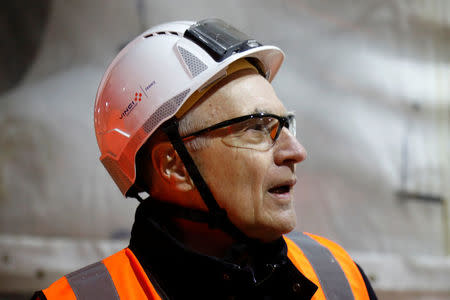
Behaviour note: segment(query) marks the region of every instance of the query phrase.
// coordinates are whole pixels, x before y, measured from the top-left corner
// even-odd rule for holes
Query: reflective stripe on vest
[[[369,300],[369,295],[364,280],[357,266],[347,252],[337,244],[325,238],[307,233],[299,233],[295,232],[285,236],[285,240],[288,247],[288,257],[297,268],[301,272],[310,280],[314,282],[319,288],[312,299],[317,300],[332,300],[337,299],[342,300],[346,299],[353,300]]]
[[[118,300],[120,299],[111,276],[103,262],[97,262],[65,276],[77,299],[85,299],[108,300]]]
[[[301,249],[311,264],[318,277],[321,286],[327,300],[341,300],[343,299],[354,300],[353,294],[345,274],[336,260],[329,250],[307,235],[302,233],[296,233],[289,236]]]
[[[120,299],[125,300],[138,300],[142,299],[161,300],[161,297],[155,288],[156,284],[151,282],[147,275],[135,256],[130,249],[126,248],[99,262],[86,267],[63,277],[55,282],[43,292],[48,300],[91,300],[111,299],[116,300]]]

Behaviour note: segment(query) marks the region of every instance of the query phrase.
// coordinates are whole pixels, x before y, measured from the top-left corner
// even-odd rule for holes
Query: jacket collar
[[[296,283],[301,280],[305,295],[312,296],[317,288],[314,284],[301,274],[293,265],[287,257],[287,246],[282,237],[271,243],[261,243],[257,245],[235,244],[227,256],[221,259],[213,256],[204,255],[186,247],[170,233],[172,231],[169,217],[155,210],[152,200],[146,200],[137,208],[129,247],[134,253],[146,271],[161,287],[166,293],[174,295],[183,290],[184,297],[188,298],[189,291],[199,293],[199,289],[206,295],[221,293],[225,294],[242,294],[258,292],[269,293],[265,289],[271,288],[270,282],[284,281],[286,284],[295,279]]]

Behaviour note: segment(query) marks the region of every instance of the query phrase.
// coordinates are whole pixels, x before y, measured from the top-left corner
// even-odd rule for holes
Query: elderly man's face
[[[219,138],[212,137],[211,144],[206,147],[191,154],[220,206],[226,210],[231,221],[248,236],[266,241],[270,241],[277,238],[282,234],[290,231],[295,227],[296,219],[293,202],[293,186],[296,181],[294,165],[306,158],[306,151],[291,133],[284,127],[278,139],[269,150],[263,151],[244,148],[239,148],[227,145]],[[286,109],[276,95],[271,85],[260,75],[252,74],[240,77],[224,85],[206,100],[194,109],[192,117],[206,119],[208,126],[218,122],[253,113],[256,111],[276,114],[281,116],[286,115]]]

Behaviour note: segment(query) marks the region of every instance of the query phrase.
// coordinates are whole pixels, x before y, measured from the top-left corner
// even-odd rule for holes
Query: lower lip
[[[271,197],[283,202],[290,202],[292,198],[292,194],[291,192],[292,190],[288,191],[290,192],[282,193],[274,193],[268,192],[271,196]]]

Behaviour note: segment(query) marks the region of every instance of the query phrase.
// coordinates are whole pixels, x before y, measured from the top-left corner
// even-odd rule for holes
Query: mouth
[[[294,180],[290,180],[276,185],[272,187],[268,190],[269,193],[274,194],[280,195],[290,193],[290,192],[295,184],[296,182],[295,178]]]

